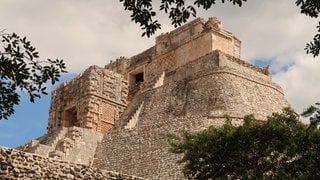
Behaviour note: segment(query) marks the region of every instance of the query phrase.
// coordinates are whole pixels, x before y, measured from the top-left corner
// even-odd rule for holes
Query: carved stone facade
[[[225,121],[225,115],[229,115],[234,124],[241,124],[244,115],[253,114],[257,119],[264,120],[274,112],[280,112],[282,108],[290,106],[285,97],[282,88],[271,81],[271,67],[258,67],[240,59],[241,42],[230,33],[223,29],[220,21],[215,18],[209,18],[208,22],[199,18],[175,30],[157,37],[155,46],[131,58],[122,57],[108,64],[103,68],[93,66],[74,79],[63,84],[52,94],[48,130],[48,134],[21,147],[21,150],[52,158],[79,163],[101,169],[123,173],[150,179],[183,179],[181,165],[177,164],[178,156],[169,152],[169,145],[164,137],[165,133],[175,133],[183,129],[198,131],[211,126],[221,126]]]
[[[119,119],[127,104],[126,100],[128,92],[127,81],[123,80],[123,76],[97,66],[91,66],[90,68],[74,79],[64,83],[56,90],[52,93],[52,97],[49,116],[48,132],[53,132],[58,130],[62,127],[71,127],[73,126],[91,129],[101,132],[107,132],[113,128],[115,124]]]

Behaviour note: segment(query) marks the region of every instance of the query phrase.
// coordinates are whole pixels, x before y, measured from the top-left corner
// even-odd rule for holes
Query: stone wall
[[[189,44],[190,50],[187,54],[183,54],[176,57],[188,57],[185,55],[190,55],[190,53],[197,53],[196,51],[202,50],[201,46],[204,44],[210,48],[210,50],[220,50],[235,57],[240,58],[240,50],[241,42],[236,38],[229,32],[223,29],[222,24],[217,18],[211,17],[206,22],[203,18],[198,18],[172,31],[168,33],[163,34],[157,37],[156,38],[156,55],[161,55],[173,50],[179,49],[183,46],[191,41],[196,40],[196,39],[205,35],[209,43],[205,42],[199,44],[200,43]],[[198,47],[192,49],[191,46],[198,45]],[[190,59],[194,59],[194,57],[190,57]]]
[[[120,114],[123,112],[127,104],[126,98],[127,100],[128,90],[127,81],[123,79],[122,75],[118,74],[96,66],[92,66],[85,71],[73,80],[67,81],[64,83],[56,90],[52,94],[50,110],[49,114],[48,131],[51,132],[55,131],[62,127],[69,127],[74,126],[87,128],[102,132],[108,132],[115,124],[119,119]]]
[[[135,96],[137,93],[137,86],[139,86],[139,90],[144,90],[152,87],[159,76],[164,72],[170,71],[201,57],[208,53],[212,52],[214,50],[219,50],[236,58],[240,58],[241,42],[229,32],[225,31],[222,27],[221,22],[215,18],[209,18],[208,22],[198,18],[170,32],[156,37],[156,45],[139,54],[130,58],[121,58],[105,66],[105,68],[113,71],[122,74],[129,83],[129,97]],[[143,73],[144,79],[142,86],[135,81],[135,76],[140,73]]]
[[[68,128],[62,128],[59,130],[52,133],[47,134],[21,146],[17,147],[17,149],[27,152],[32,153],[46,157],[49,157],[70,162],[78,163],[80,164],[89,165],[92,163],[95,152],[97,146],[101,141],[104,134],[93,130],[73,126]]]
[[[97,149],[93,165],[95,167],[152,179],[182,179],[181,167],[175,163],[179,157],[169,152],[169,147],[164,134],[171,133],[176,133],[183,129],[194,131],[201,130],[210,126],[219,126],[223,124],[225,115],[229,115],[232,119],[234,124],[239,124],[245,115],[253,114],[257,118],[263,120],[274,112],[278,112],[289,105],[283,94],[282,89],[271,81],[269,73],[264,73],[265,68],[259,68],[231,58],[219,51],[215,51],[207,55],[167,73],[164,79],[165,83],[162,86],[145,91],[135,97],[131,102],[135,107],[128,108],[123,114],[123,116],[129,117],[136,113],[141,104],[143,105],[137,121],[136,125],[130,129],[117,129],[117,130],[105,135],[101,143]]]
[[[171,71],[166,72],[165,83],[168,83],[186,78],[186,79],[194,77],[198,77],[203,76],[214,71],[217,72],[221,72],[225,69],[232,69],[232,73],[238,76],[242,76],[244,78],[248,78],[252,81],[254,81],[257,83],[261,83],[276,89],[283,94],[281,87],[271,81],[271,69],[269,66],[265,67],[259,67],[246,62],[228,55],[218,50],[215,50],[197,59],[175,69]]]
[[[139,180],[144,178],[137,178],[139,177],[130,176],[113,172],[109,172],[83,165],[56,160],[51,158],[47,158],[35,155],[12,149],[8,149],[0,146],[0,179],[6,180],[13,179],[95,179],[118,180]]]

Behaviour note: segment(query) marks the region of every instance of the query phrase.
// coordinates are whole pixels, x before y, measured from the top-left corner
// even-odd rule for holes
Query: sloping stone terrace
[[[13,149],[3,148],[5,147],[0,147],[0,179],[101,179],[112,180],[141,180],[144,178],[135,177],[117,173],[104,171],[87,166],[79,164],[69,163],[61,161],[56,160],[51,158],[47,158],[27,153]]]

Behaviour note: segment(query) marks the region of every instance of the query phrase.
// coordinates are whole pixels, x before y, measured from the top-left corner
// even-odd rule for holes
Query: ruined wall
[[[141,180],[142,178],[121,174],[113,172],[109,172],[89,167],[81,164],[69,163],[39,156],[12,149],[8,149],[0,146],[0,179],[59,179],[95,179],[118,180]]]
[[[112,128],[119,118],[120,115],[126,107],[128,90],[127,81],[123,79],[122,75],[118,74],[96,66],[92,66],[85,71],[73,80],[65,82],[56,90],[52,94],[49,116],[48,131],[51,132],[55,131],[62,127],[69,127],[74,126],[87,128],[102,132],[107,132]]]
[[[94,155],[97,146],[101,141],[104,134],[93,130],[72,126],[74,127],[62,128],[52,133],[47,134],[18,147],[15,149],[21,150],[25,152],[33,153],[45,157],[49,157],[65,161],[87,165],[89,165],[92,163]]]
[[[256,67],[235,59],[231,59],[225,54],[219,51],[215,51],[207,55],[167,73],[164,79],[165,83],[161,86],[156,88],[150,89],[136,96],[132,101],[136,106],[136,108],[131,107],[123,113],[125,117],[130,117],[135,116],[140,106],[142,107],[137,119],[135,125],[128,129],[124,128],[105,135],[101,143],[97,149],[94,162],[94,167],[110,170],[152,179],[155,178],[164,179],[183,178],[180,166],[175,163],[179,157],[170,153],[168,144],[165,138],[165,134],[173,132],[176,133],[183,129],[194,131],[201,130],[211,125],[218,126],[224,124],[224,117],[226,114],[230,116],[235,124],[241,123],[241,120],[245,115],[252,114],[257,118],[263,120],[274,112],[279,112],[282,108],[290,106],[284,96],[281,88],[277,85],[271,82],[269,73],[265,72],[266,68],[262,68]],[[122,127],[126,127],[125,123]]]

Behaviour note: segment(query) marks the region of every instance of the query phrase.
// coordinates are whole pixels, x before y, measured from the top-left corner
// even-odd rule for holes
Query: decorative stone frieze
[[[71,127],[73,126],[91,129],[101,132],[107,132],[114,127],[115,121],[119,120],[120,115],[126,107],[127,103],[128,88],[126,80],[124,80],[122,75],[118,74],[96,66],[91,66],[91,67],[74,79],[65,82],[56,90],[52,93],[52,97],[49,115],[48,132],[53,132],[62,127]]]

